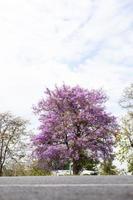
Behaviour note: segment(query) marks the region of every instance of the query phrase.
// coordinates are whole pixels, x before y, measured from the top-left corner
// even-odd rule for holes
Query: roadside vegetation
[[[71,170],[73,175],[79,175],[84,170],[93,171],[100,175],[116,175],[129,173],[133,175],[133,84],[132,84],[124,90],[119,102],[118,102],[122,109],[125,110],[125,115],[118,119],[107,111],[105,104],[107,100],[106,94],[101,90],[89,90],[79,87],[81,86],[71,87],[63,84],[62,87],[56,87],[52,90],[46,88],[44,97],[33,108],[34,113],[38,118],[40,125],[36,133],[28,129],[28,121],[12,114],[8,112],[0,113],[0,176],[40,176],[51,175],[59,170]],[[121,171],[115,163],[118,160],[120,164],[126,163],[126,168]]]

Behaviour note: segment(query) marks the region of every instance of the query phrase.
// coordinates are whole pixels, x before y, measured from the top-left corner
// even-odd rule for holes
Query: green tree
[[[125,160],[128,156],[129,154],[130,156],[133,150],[133,119],[128,113],[122,120],[121,130],[121,134],[119,135],[119,139],[118,143],[119,151],[120,158],[121,160]]]
[[[120,100],[120,104],[122,108],[126,109],[127,113],[122,119],[121,122],[121,131],[119,136],[118,145],[118,157],[120,160],[122,162],[126,160],[128,164],[128,171],[129,171],[133,170],[133,85],[132,83],[129,87],[125,88],[125,89],[122,96]]]
[[[80,161],[79,159],[76,163],[77,168],[79,172],[83,169],[95,171],[96,170],[97,172],[97,166],[99,163],[100,162],[96,159],[88,158],[88,156],[87,155],[83,153],[82,155],[81,153]]]
[[[15,162],[9,165],[10,166],[5,166],[4,170],[3,171],[3,175],[6,176],[26,176],[27,174],[27,169],[25,164],[23,163],[17,162]]]
[[[132,176],[133,174],[133,156],[130,158],[129,156],[128,165],[128,172],[131,172]]]
[[[38,164],[38,161],[33,161],[29,167],[27,171],[27,174],[30,176],[42,176],[51,175],[51,171],[47,169],[47,170],[42,168],[42,165],[41,167],[40,163],[41,165],[40,160]],[[44,162],[43,160],[42,162]]]
[[[27,121],[19,117],[16,117],[11,114],[6,112],[7,113],[0,113],[0,176],[4,175],[3,174],[3,171],[6,166],[10,166],[12,162],[17,162],[24,158],[25,154],[26,156],[26,151],[25,151],[27,143],[26,145],[26,143],[29,132],[27,130]]]
[[[118,173],[117,167],[114,165],[113,164],[113,160],[111,159],[107,159],[109,160],[106,160],[102,163],[101,163],[99,171],[100,173],[100,175],[117,175]]]

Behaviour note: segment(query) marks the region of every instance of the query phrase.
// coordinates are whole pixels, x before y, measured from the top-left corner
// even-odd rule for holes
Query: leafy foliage
[[[105,161],[101,164],[100,169],[100,175],[117,175],[118,173],[118,171],[115,165],[113,165],[113,161],[110,159],[109,159]]]
[[[122,118],[121,132],[118,143],[118,147],[119,151],[118,153],[118,157],[121,161],[125,161],[126,160],[128,164],[128,169],[131,173],[131,170],[133,170],[133,135],[133,84],[132,84],[128,87],[124,89],[123,95],[120,101],[120,105],[127,110],[127,114]]]
[[[129,157],[128,162],[128,172],[131,172],[132,176],[133,174],[133,156],[131,157]]]
[[[132,115],[133,113],[133,85],[132,83],[129,87],[125,88],[125,89],[122,96],[120,100],[120,103],[121,107],[127,109]]]
[[[126,115],[122,120],[121,133],[119,136],[118,145],[119,150],[119,154],[120,160],[124,160],[132,153],[133,143],[133,117],[132,119],[130,115]]]
[[[9,163],[13,161],[17,162],[17,161],[22,159],[25,155],[25,150],[26,144],[24,139],[26,138],[27,133],[26,129],[27,121],[20,118],[21,117],[16,117],[9,113],[0,113],[0,177],[3,173],[4,165],[9,165]],[[22,138],[23,136],[23,140]]]

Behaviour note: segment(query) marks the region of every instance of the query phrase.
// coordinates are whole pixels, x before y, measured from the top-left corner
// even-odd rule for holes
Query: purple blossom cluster
[[[84,89],[78,86],[74,87],[64,85],[59,88],[57,87],[53,90],[46,89],[45,93],[45,97],[39,101],[38,105],[34,107],[34,111],[39,117],[40,124],[39,128],[39,132],[33,139],[33,143],[35,147],[35,151],[34,153],[38,159],[49,161],[56,160],[58,159],[61,162],[72,160],[79,160],[80,158],[81,152],[88,154],[88,157],[92,157],[94,159],[104,159],[110,156],[112,152],[113,147],[117,133],[118,128],[116,118],[110,114],[106,112],[105,106],[104,106],[107,99],[106,95],[100,90],[90,90]]]

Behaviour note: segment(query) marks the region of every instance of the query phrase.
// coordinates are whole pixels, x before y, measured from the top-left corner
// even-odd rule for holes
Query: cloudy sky
[[[55,84],[60,85],[64,82],[70,85],[80,85],[87,88],[103,88],[110,98],[106,108],[115,115],[119,116],[121,112],[118,102],[123,89],[133,81],[133,0],[11,0],[0,0],[0,108],[1,112],[6,111],[10,111],[25,118],[30,119],[35,127],[32,111],[32,105],[36,103],[43,96],[43,92],[46,87],[53,88]]]

